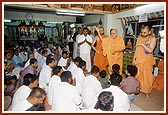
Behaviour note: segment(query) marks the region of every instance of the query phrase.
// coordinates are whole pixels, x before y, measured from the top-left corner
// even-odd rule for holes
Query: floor
[[[140,111],[145,112],[143,111],[148,112],[146,111],[150,112],[154,111],[154,112],[158,111],[157,112],[163,113],[167,110],[164,110],[164,108],[167,108],[163,106],[167,104],[163,103],[165,102],[163,101],[167,99],[164,99],[164,94],[154,89],[153,89],[151,93],[150,97],[151,98],[145,99],[145,94],[143,93],[141,93],[135,96],[135,100],[131,103],[131,107],[130,111]]]

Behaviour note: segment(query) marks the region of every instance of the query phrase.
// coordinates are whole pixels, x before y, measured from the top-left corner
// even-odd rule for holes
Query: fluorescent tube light
[[[57,9],[56,14],[61,15],[67,15],[80,16],[84,16],[85,14],[85,12],[78,11],[64,10],[58,10]]]
[[[72,28],[76,27],[75,26],[74,22],[73,24],[70,24],[71,29]]]
[[[163,27],[165,25],[154,25],[151,27]]]
[[[59,23],[64,23],[62,22],[57,22],[51,21],[47,21],[47,23],[54,23],[52,24],[56,23],[54,24]]]
[[[4,18],[4,22],[11,22],[11,20],[5,19]]]

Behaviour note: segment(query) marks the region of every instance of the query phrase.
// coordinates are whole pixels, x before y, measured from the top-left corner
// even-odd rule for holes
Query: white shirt
[[[73,42],[73,37],[72,39],[73,35],[68,35],[67,38],[68,42]]]
[[[53,90],[55,89],[55,87],[59,86],[57,85],[61,83],[61,80],[59,76],[55,75],[53,75],[50,80],[49,83],[48,90],[48,94],[47,92],[48,96],[48,103],[51,105],[53,97],[52,98],[53,94]]]
[[[97,101],[97,97],[98,95],[102,89],[101,84],[97,79],[95,76],[91,75],[86,77],[85,78],[83,82],[82,89],[82,96],[84,104],[84,108],[88,109],[93,108],[94,108],[95,105]]]
[[[76,37],[76,43],[78,40],[79,36],[81,36],[81,34],[78,34]]]
[[[35,52],[34,55],[37,60],[38,64],[39,68],[40,66],[40,61],[42,57],[42,55],[37,52]]]
[[[164,52],[164,39],[161,39],[160,44],[160,50],[163,54]]]
[[[81,53],[88,54],[89,53],[90,55],[91,46],[87,43],[86,42],[84,43],[83,44],[79,46],[80,52]],[[93,42],[93,40],[91,36],[87,35],[87,36],[82,35],[80,36],[79,37],[77,43],[83,42],[85,39],[91,43]]]
[[[73,77],[74,75],[74,70],[77,69],[77,65],[73,62],[71,62],[67,69],[68,72],[69,70],[72,74]]]
[[[128,111],[130,108],[129,100],[127,94],[121,90],[118,86],[111,85],[110,87],[102,90],[103,91],[108,91],[112,92],[112,94],[114,97],[114,106],[113,111]]]
[[[36,51],[35,50],[34,56],[37,60],[41,58],[42,55],[40,54]]]
[[[44,56],[41,56],[41,57],[38,63],[40,68],[42,68],[46,66],[46,59],[48,59]]]
[[[17,104],[22,102],[26,100],[32,90],[32,88],[31,90],[28,86],[22,85],[24,86],[19,87],[15,93],[14,94],[11,107],[13,109]]]
[[[81,103],[82,98],[79,95],[77,91],[76,87],[66,82],[63,82],[57,86],[53,91],[52,109],[52,110],[56,111],[54,110],[59,111],[74,111],[78,110],[78,107]]]
[[[11,111],[25,111],[31,107],[33,106],[29,101],[25,100],[24,101],[19,103],[13,107]]]
[[[65,66],[67,66],[67,62],[68,58],[64,59],[66,58],[61,57],[59,61],[58,62],[58,66],[61,66],[64,71],[65,71],[64,65]]]
[[[82,87],[84,78],[85,78],[85,76],[82,69],[78,67],[78,68],[74,70],[74,75],[73,76],[76,80],[76,86],[80,94],[81,94]]]
[[[29,60],[25,63],[24,68],[25,68],[30,65],[30,59],[27,59]]]
[[[46,92],[48,88],[48,84],[51,78],[51,73],[52,69],[47,65],[43,67],[40,73],[39,78],[39,87],[41,88],[45,88],[45,90]]]
[[[23,62],[28,60],[28,52],[20,52],[19,55],[21,58]]]

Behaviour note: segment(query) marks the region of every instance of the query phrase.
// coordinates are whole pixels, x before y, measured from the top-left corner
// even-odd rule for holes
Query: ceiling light
[[[75,26],[74,22],[73,24],[70,24],[71,29],[72,28],[76,27]]]
[[[56,14],[61,15],[67,15],[80,16],[84,16],[85,14],[85,12],[78,11],[64,10],[58,10],[57,9]]]
[[[154,25],[151,27],[163,27],[165,25]]]
[[[57,22],[51,21],[47,21],[47,23],[51,23],[53,24],[56,23],[54,24],[59,23],[64,23],[62,22]]]
[[[5,19],[4,22],[11,22],[11,20]]]

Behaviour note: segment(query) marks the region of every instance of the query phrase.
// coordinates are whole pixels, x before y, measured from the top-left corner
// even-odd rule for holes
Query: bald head
[[[149,31],[150,31],[150,27],[148,26],[143,26],[141,30],[145,29]]]
[[[103,27],[99,27],[99,31],[101,35],[104,35],[104,28]]]
[[[144,38],[148,37],[150,34],[150,30],[149,26],[144,26],[141,30],[141,36]]]
[[[116,38],[118,34],[118,31],[115,29],[110,29],[110,34],[112,38]]]

